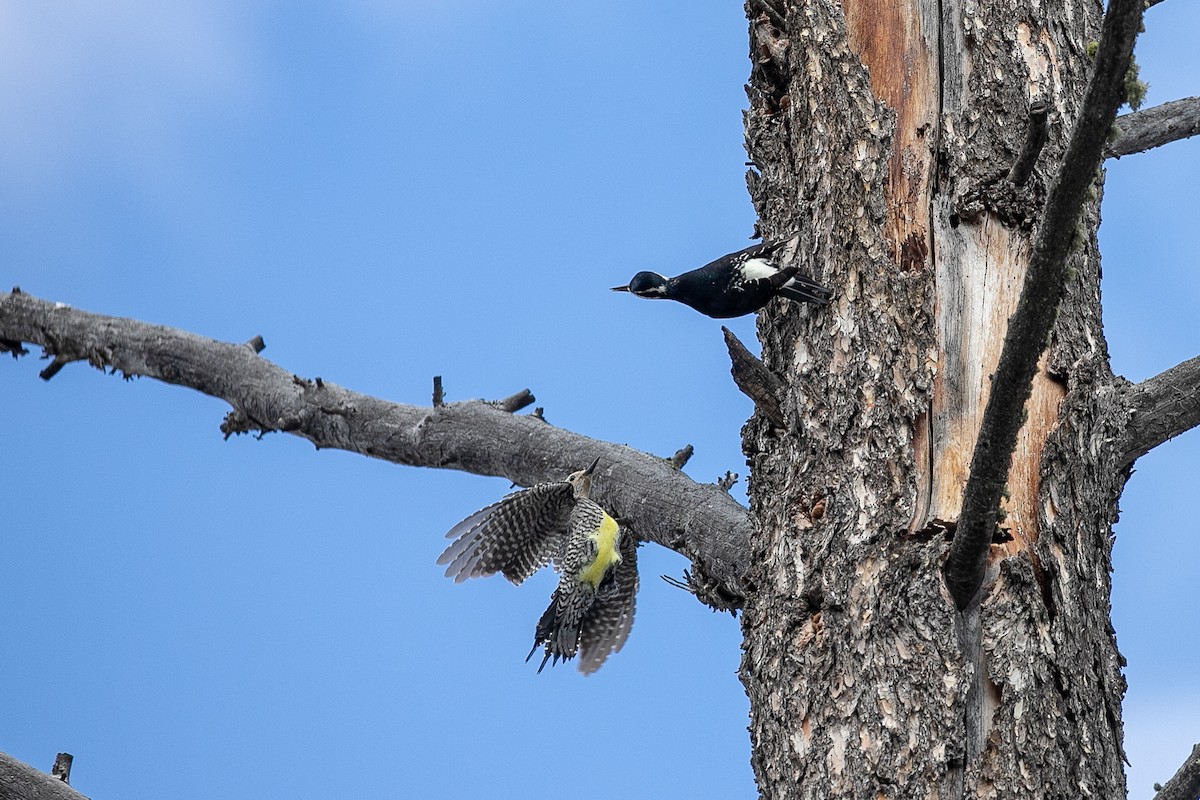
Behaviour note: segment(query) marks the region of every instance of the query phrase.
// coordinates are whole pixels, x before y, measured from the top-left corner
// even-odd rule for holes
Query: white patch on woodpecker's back
[[[758,280],[770,278],[779,271],[771,262],[761,258],[750,258],[741,265],[740,270],[745,280]]]

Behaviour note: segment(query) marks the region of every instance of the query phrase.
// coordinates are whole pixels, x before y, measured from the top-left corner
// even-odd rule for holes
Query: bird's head
[[[573,486],[576,497],[587,497],[590,490],[591,475],[601,459],[597,458],[588,468],[571,473],[566,480]]]
[[[664,297],[668,279],[657,273],[646,271],[636,273],[627,286],[612,287],[612,291],[622,291],[629,292],[638,296],[648,298]]]

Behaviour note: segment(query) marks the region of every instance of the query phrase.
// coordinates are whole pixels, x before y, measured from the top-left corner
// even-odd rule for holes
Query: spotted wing
[[[795,236],[768,242],[760,242],[742,250],[726,255],[707,266],[727,261],[736,264],[740,264],[750,259],[759,258],[767,260],[776,252],[795,239]]]
[[[501,572],[514,584],[519,584],[557,555],[565,542],[570,513],[575,501],[573,487],[565,481],[542,484],[514,493],[466,518],[447,533],[447,538],[456,539],[438,558],[437,563],[448,565],[445,574],[460,583],[470,577],[486,576]]]
[[[596,598],[583,619],[580,632],[579,669],[583,674],[591,674],[601,666],[610,654],[621,649],[629,635],[634,619],[636,595],[639,581],[637,569],[637,542],[629,531],[623,531],[619,546],[622,560],[614,569],[612,586],[602,584]]]

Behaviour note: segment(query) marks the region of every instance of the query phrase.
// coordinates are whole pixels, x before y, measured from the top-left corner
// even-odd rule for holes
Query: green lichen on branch
[[[1131,109],[1135,111],[1141,108],[1149,88],[1149,83],[1139,80],[1139,67],[1136,60],[1132,60],[1130,66],[1125,75],[1124,81],[1125,93],[1125,100]]]
[[[1125,102],[1131,109],[1135,111],[1141,108],[1149,88],[1149,84],[1139,79],[1139,67],[1134,56],[1131,61],[1124,78]],[[1094,61],[1099,47],[1099,41],[1092,40],[1087,43],[1086,52],[1089,60]],[[1144,25],[1139,32],[1144,32]]]

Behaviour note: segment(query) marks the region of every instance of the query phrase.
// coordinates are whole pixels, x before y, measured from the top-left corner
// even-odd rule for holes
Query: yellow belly
[[[597,553],[595,559],[581,570],[579,574],[579,581],[589,583],[594,587],[598,587],[607,571],[612,566],[622,560],[617,548],[619,526],[612,517],[605,513],[598,529],[588,537],[595,543]]]

